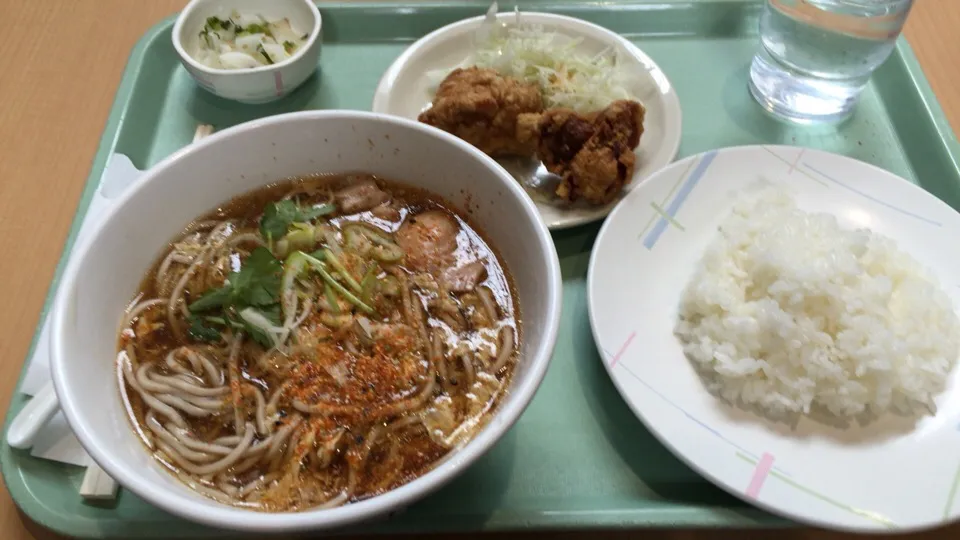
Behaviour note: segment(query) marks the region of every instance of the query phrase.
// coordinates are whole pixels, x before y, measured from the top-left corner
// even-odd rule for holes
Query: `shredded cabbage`
[[[495,2],[488,11],[485,20],[474,36],[475,52],[458,67],[476,66],[493,69],[501,74],[540,86],[546,108],[565,107],[581,113],[595,112],[620,99],[638,100],[637,92],[640,82],[621,67],[618,51],[611,47],[593,56],[577,51],[582,40],[544,29],[542,25],[526,24],[521,21],[521,14],[517,10],[515,22],[510,25],[496,18],[497,6]],[[426,74],[437,86],[449,73],[449,69]]]

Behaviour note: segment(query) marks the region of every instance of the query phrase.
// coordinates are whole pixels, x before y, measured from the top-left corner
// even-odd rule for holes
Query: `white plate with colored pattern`
[[[616,50],[621,65],[633,72],[646,113],[643,136],[636,151],[637,159],[633,176],[624,188],[621,198],[651,174],[673,161],[679,148],[682,122],[679,100],[670,82],[654,61],[631,42],[606,28],[575,18],[559,15],[524,11],[520,13],[522,23],[538,25],[569,37],[582,39],[576,50],[595,55],[609,48]],[[431,105],[433,80],[425,74],[458,67],[472,52],[474,35],[486,18],[481,16],[468,19],[440,28],[417,41],[395,60],[382,77],[376,90],[372,106],[373,112],[396,115],[416,120],[419,114]],[[498,160],[525,188],[534,200],[546,225],[553,231],[594,221],[608,215],[617,202],[601,206],[589,206],[583,203],[561,205],[551,199],[548,188],[556,182],[537,159],[508,159]],[[509,23],[517,16],[513,13],[500,13],[496,19]]]
[[[960,214],[916,185],[871,165],[821,151],[783,146],[752,146],[714,151],[683,159],[651,176],[618,204],[601,229],[590,260],[587,289],[591,326],[602,360],[617,389],[643,423],[671,451],[712,482],[748,502],[799,521],[829,528],[860,531],[913,530],[937,526],[960,518],[960,365],[953,368],[944,391],[936,397],[936,414],[913,420],[887,413],[868,425],[840,429],[803,417],[792,428],[724,404],[707,391],[673,333],[681,293],[720,223],[738,198],[765,182],[784,187],[802,210],[832,213],[844,228],[866,227],[887,237],[935,274],[955,306],[960,305]]]

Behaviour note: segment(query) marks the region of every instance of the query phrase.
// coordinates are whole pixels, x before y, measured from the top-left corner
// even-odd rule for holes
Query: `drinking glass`
[[[766,0],[765,9],[760,19],[761,51],[754,57],[750,71],[749,88],[753,96],[764,108],[778,116],[801,123],[837,122],[850,115],[871,75],[891,54],[914,0]]]

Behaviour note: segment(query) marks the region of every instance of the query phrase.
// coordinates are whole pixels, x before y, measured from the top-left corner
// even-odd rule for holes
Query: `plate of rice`
[[[960,318],[956,309],[960,304],[960,213],[919,187],[875,166],[817,150],[783,146],[750,146],[713,151],[683,159],[654,174],[625,197],[602,226],[590,260],[587,289],[591,327],[604,365],[620,393],[647,429],[684,462],[723,489],[762,508],[816,526],[855,531],[918,530],[960,519]]]

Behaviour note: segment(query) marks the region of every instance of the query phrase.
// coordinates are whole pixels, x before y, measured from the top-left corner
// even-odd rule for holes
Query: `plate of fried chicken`
[[[651,174],[672,162],[678,152],[681,129],[681,111],[676,93],[659,67],[633,43],[602,27],[571,17],[533,12],[497,14],[495,5],[486,15],[454,23],[429,34],[409,47],[383,75],[374,97],[373,111],[415,119],[456,135],[491,156],[515,176],[537,204],[545,223],[552,229],[563,229],[605,217],[625,194]]]

